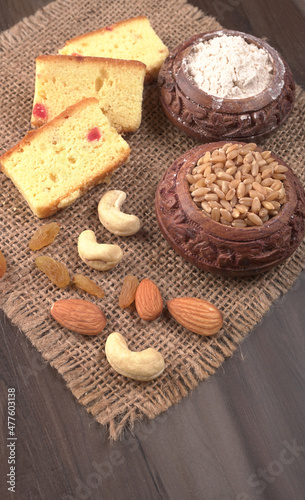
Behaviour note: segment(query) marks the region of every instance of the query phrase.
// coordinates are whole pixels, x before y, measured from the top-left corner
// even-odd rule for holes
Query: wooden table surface
[[[134,434],[114,444],[108,441],[106,432],[76,401],[56,371],[46,364],[20,331],[13,327],[2,313],[0,320],[1,340],[0,390],[2,422],[0,465],[0,499],[42,500],[156,500],[305,500],[305,494],[305,275],[304,271],[291,290],[277,302],[231,358],[207,381],[201,384],[182,402],[151,422],[137,423]],[[247,32],[259,37],[267,37],[270,44],[280,51],[292,69],[297,83],[305,87],[305,0],[191,0],[209,15],[215,15],[224,27]],[[10,493],[6,482],[9,469],[7,440],[7,408],[9,387],[16,392],[16,493]],[[0,29],[4,31],[45,4],[48,0],[0,0]]]

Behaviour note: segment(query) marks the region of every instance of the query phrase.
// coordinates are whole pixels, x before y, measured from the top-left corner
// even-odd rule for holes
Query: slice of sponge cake
[[[34,214],[41,218],[47,217],[72,203],[86,191],[106,179],[109,174],[128,160],[130,149],[126,142],[109,123],[99,106],[97,99],[93,98],[87,98],[73,105],[42,127],[30,132],[16,145],[0,158],[1,169],[13,182],[28,203]]]
[[[89,33],[86,33],[66,42],[65,46],[59,50],[59,54],[68,55],[74,54],[100,57],[124,59],[138,60],[143,62],[147,66],[145,83],[156,79],[160,68],[168,54],[168,50],[151,26],[147,16],[138,16]]]
[[[31,124],[35,126],[40,126],[53,118],[69,106],[86,97],[96,97],[103,112],[107,117],[114,128],[120,133],[133,132],[139,128],[141,122],[143,89],[146,67],[143,63],[136,61],[91,57],[55,55],[46,55],[36,58],[36,72],[35,91]]]

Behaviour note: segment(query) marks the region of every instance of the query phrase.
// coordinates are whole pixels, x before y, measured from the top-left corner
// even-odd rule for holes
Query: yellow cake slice
[[[45,55],[36,58],[36,70],[35,91],[31,124],[35,126],[40,126],[56,116],[69,106],[86,97],[96,97],[103,112],[109,120],[111,125],[120,133],[133,132],[139,128],[141,122],[143,89],[146,66],[138,61],[121,60],[105,58],[58,55]]]
[[[97,98],[87,98],[69,107],[58,116],[38,129],[31,131],[16,145],[0,158],[1,170],[9,177],[26,200],[34,214],[41,218],[51,216],[59,210],[71,204],[87,190],[109,178],[109,174],[127,162],[130,153],[130,149],[127,143],[109,123],[108,118],[102,113]]]
[[[156,79],[160,68],[168,54],[168,50],[151,26],[147,16],[139,16],[137,17],[128,19],[95,31],[83,34],[66,42],[65,46],[59,50],[59,54],[66,55],[70,55],[74,54],[79,55],[122,59],[126,59],[142,61],[146,66],[146,74],[145,83]]]

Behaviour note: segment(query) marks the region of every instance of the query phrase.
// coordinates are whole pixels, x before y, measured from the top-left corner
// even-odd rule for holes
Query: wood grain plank
[[[24,17],[27,17],[33,14],[40,8],[41,8],[51,2],[49,0],[1,0],[0,5],[0,32],[8,29],[18,22]]]

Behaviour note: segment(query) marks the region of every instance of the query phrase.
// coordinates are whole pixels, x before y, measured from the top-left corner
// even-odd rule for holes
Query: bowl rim
[[[270,235],[278,231],[280,227],[287,223],[293,214],[296,200],[293,185],[294,174],[291,168],[283,160],[272,153],[272,157],[282,165],[288,167],[284,184],[286,192],[287,200],[283,205],[279,213],[261,226],[254,226],[243,228],[236,228],[222,224],[205,215],[202,209],[198,207],[192,198],[189,189],[189,184],[186,176],[196,164],[206,151],[212,151],[228,143],[246,145],[247,143],[240,141],[233,140],[231,141],[220,141],[200,145],[193,148],[183,155],[185,160],[177,173],[176,186],[178,199],[182,210],[193,223],[203,228],[213,237],[222,239],[225,237],[228,241],[247,242],[257,240]],[[261,147],[257,146],[257,151],[264,151]]]
[[[196,103],[207,108],[218,109],[222,112],[235,113],[246,113],[250,111],[257,111],[266,106],[279,97],[285,84],[285,79],[286,63],[279,53],[265,41],[250,34],[238,31],[222,29],[214,31],[205,32],[194,35],[174,49],[173,54],[174,59],[173,66],[173,77],[182,93]],[[249,43],[253,43],[260,48],[264,49],[269,55],[273,64],[273,77],[270,85],[265,89],[256,95],[243,98],[223,98],[207,93],[199,88],[187,75],[185,60],[195,45],[201,42],[215,37],[219,37],[224,35],[233,36],[240,36]]]
[[[288,189],[287,200],[280,213],[262,226],[246,228],[233,228],[214,221],[204,214],[191,197],[185,172],[206,149],[230,142],[248,144],[241,141],[230,141],[226,140],[206,144],[202,144],[187,151],[178,158],[167,168],[158,184],[155,195],[155,213],[157,223],[162,234],[172,248],[184,259],[202,270],[228,277],[251,277],[270,270],[290,257],[302,240],[305,233],[305,191],[298,177],[289,166],[272,152],[272,156],[288,167],[285,189]]]

